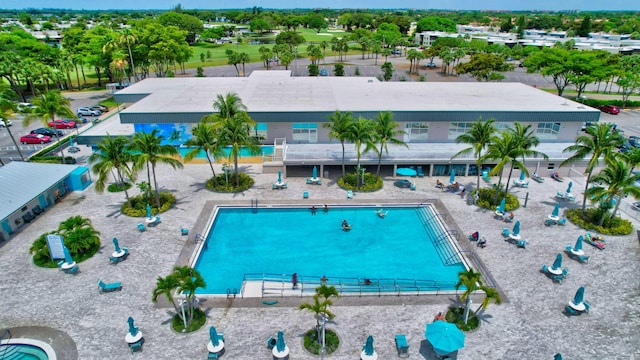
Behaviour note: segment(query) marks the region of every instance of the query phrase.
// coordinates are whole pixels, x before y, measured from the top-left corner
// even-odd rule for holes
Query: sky
[[[84,9],[89,10],[122,9],[128,10],[139,9],[170,9],[180,3],[184,9],[222,9],[227,8],[242,9],[257,6],[265,8],[331,8],[335,9],[348,8],[408,8],[431,9],[470,10],[581,10],[585,11],[606,10],[640,10],[640,1],[636,0],[489,0],[382,0],[262,0],[114,0],[107,1],[88,0],[0,0],[0,9],[54,8],[80,10]]]

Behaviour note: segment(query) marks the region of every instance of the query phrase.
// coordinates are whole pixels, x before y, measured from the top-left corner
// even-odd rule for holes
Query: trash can
[[[329,171],[324,171],[324,178],[329,178]]]

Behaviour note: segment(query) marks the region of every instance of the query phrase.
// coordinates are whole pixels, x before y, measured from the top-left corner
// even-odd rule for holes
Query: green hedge
[[[61,156],[34,156],[29,159],[30,162],[43,163],[61,164],[62,162]],[[66,156],[65,159],[65,164],[76,164],[76,159],[71,156]]]
[[[633,224],[629,221],[618,217],[610,218],[608,213],[605,219],[603,226],[598,225],[604,210],[600,208],[587,208],[585,212],[582,212],[581,208],[567,210],[567,218],[576,225],[586,230],[592,230],[599,233],[607,235],[629,235],[633,230]]]
[[[146,217],[146,207],[148,203],[151,207],[152,216],[165,212],[177,201],[173,194],[166,192],[160,192],[160,199],[161,207],[157,209],[155,199],[146,199],[141,195],[135,196],[130,198],[131,206],[129,206],[129,202],[125,201],[121,208],[123,214],[133,217]]]
[[[236,178],[234,173],[229,173],[227,176],[223,173],[209,179],[206,183],[206,188],[212,191],[224,193],[235,193],[244,191],[250,188],[254,183],[254,179],[248,175],[244,173],[238,173],[239,184],[235,183]]]
[[[481,188],[480,191],[480,195],[477,204],[478,206],[492,210],[495,210],[496,206],[498,206],[504,197],[504,191],[494,188]],[[519,199],[514,195],[507,193],[507,199],[505,203],[505,211],[511,211],[515,210],[520,207]],[[477,190],[472,190],[472,196],[475,196]]]
[[[365,172],[364,180],[365,180],[364,184],[359,187],[356,186],[357,182],[356,175],[355,173],[348,173],[343,177],[338,178],[338,186],[346,190],[356,190],[362,192],[371,192],[379,190],[383,187],[383,181],[381,177],[374,174]],[[361,174],[359,176],[361,181],[362,179]]]
[[[620,99],[607,99],[603,100],[595,99],[574,99],[574,101],[583,103],[588,106],[596,108],[603,105],[608,104],[617,106],[622,107],[623,103],[620,95]],[[625,107],[640,107],[640,101],[630,100],[624,104]]]

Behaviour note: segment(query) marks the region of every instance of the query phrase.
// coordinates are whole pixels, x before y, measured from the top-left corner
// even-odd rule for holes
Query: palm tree
[[[24,157],[21,150],[16,141],[13,134],[10,129],[9,124],[12,118],[15,116],[16,108],[15,102],[11,100],[16,96],[14,92],[11,89],[7,89],[0,94],[0,121],[2,121],[13,143],[17,150],[22,161],[25,161]]]
[[[187,324],[190,323],[193,318],[193,313],[196,306],[195,297],[195,291],[199,288],[205,288],[206,284],[200,273],[196,270],[188,266],[183,266],[174,268],[174,274],[179,280],[179,285],[176,291],[186,293],[186,302],[188,305],[188,318]]]
[[[321,339],[320,324],[320,320],[325,314],[331,321],[336,316],[327,308],[334,304],[330,299],[332,297],[340,297],[335,286],[327,286],[326,284],[322,284],[314,290],[317,292],[313,295],[314,303],[303,303],[298,306],[298,310],[308,310],[313,313],[316,320],[316,330],[318,334],[317,339]]]
[[[517,160],[520,156],[519,146],[512,131],[507,130],[503,130],[498,135],[494,135],[488,147],[487,151],[484,156],[483,154],[482,161],[488,159],[497,160],[498,162],[495,167],[491,170],[490,175],[499,175],[498,189],[501,189],[501,184],[503,171],[506,164],[511,163],[512,159],[515,159],[517,166],[522,167],[522,163]],[[514,164],[511,165],[512,169]]]
[[[49,122],[54,121],[57,115],[69,118],[77,118],[70,108],[70,101],[63,96],[60,91],[52,90],[46,92],[40,96],[34,98],[32,102],[34,106],[26,116],[23,121],[23,126],[27,127],[34,119],[38,118],[41,120],[45,127],[49,127]],[[64,154],[62,149],[60,146],[60,139],[56,131],[56,136],[62,159],[62,163],[64,163]]]
[[[402,130],[397,130],[398,124],[394,121],[393,114],[388,111],[386,112],[380,112],[375,119],[374,134],[375,141],[381,145],[378,151],[378,164],[376,174],[379,177],[381,165],[381,159],[383,151],[388,155],[388,143],[398,145],[402,145],[408,148],[408,145],[403,141],[397,138],[398,137],[407,133]]]
[[[594,176],[591,181],[606,185],[607,187],[594,186],[585,192],[585,199],[588,195],[592,200],[608,206],[615,200],[615,206],[610,216],[613,220],[622,200],[622,197],[631,194],[636,198],[640,197],[640,187],[636,186],[634,182],[638,181],[639,176],[632,173],[630,164],[612,157],[606,159],[607,165],[598,175]],[[603,213],[599,223],[601,227],[604,223],[607,211],[603,208]]]
[[[350,127],[350,130],[347,134],[347,139],[355,143],[357,160],[356,165],[356,186],[359,187],[360,185],[360,164],[361,155],[366,153],[371,150],[377,151],[374,141],[374,123],[370,120],[359,116],[359,119],[352,124],[354,125]],[[361,148],[364,144],[364,149]]]
[[[339,111],[335,111],[333,114],[328,117],[330,122],[321,124],[324,127],[330,130],[328,135],[330,139],[336,139],[340,141],[342,148],[342,174],[343,178],[346,174],[345,163],[345,148],[344,144],[347,139],[347,136],[350,131],[350,128],[353,126],[354,120],[351,112],[347,112],[343,113]]]
[[[457,157],[473,153],[476,158],[477,170],[477,189],[480,189],[480,174],[483,163],[482,158],[483,154],[482,153],[489,145],[496,131],[495,124],[494,126],[495,119],[490,118],[485,121],[480,117],[477,121],[473,123],[469,131],[456,137],[456,143],[469,144],[473,146],[464,149],[453,155],[451,159],[457,158]]]
[[[107,137],[100,141],[97,145],[98,151],[93,152],[88,158],[88,163],[93,163],[92,170],[97,176],[95,188],[99,193],[104,191],[109,174],[115,170],[114,181],[124,189],[125,196],[130,207],[131,205],[130,198],[128,194],[126,185],[127,180],[134,176],[129,164],[132,159],[131,153],[126,150],[129,142],[128,139],[122,136],[114,137],[108,134]]]
[[[614,153],[618,158],[622,159],[626,162],[631,166],[631,170],[632,174],[638,164],[640,164],[640,148],[634,146],[627,150],[626,152]]]
[[[130,60],[131,69],[133,73],[135,81],[138,81],[137,71],[136,73],[132,52],[131,49],[131,45],[135,44],[137,40],[136,35],[129,29],[124,29],[121,35],[119,40],[121,44],[125,44],[127,48]]]
[[[215,159],[226,155],[222,147],[219,142],[218,136],[218,132],[215,126],[204,121],[201,121],[198,125],[191,129],[192,137],[185,142],[186,146],[195,147],[184,156],[184,161],[189,162],[198,155],[201,150],[205,152],[206,157],[211,169],[215,181],[216,174],[212,164]],[[211,159],[211,155],[213,155],[213,159]]]
[[[518,159],[511,159],[511,166],[505,189],[505,198],[507,194],[514,165],[517,166],[528,176],[528,171],[525,165],[525,157],[541,157],[545,159],[549,159],[547,155],[541,152],[531,149],[539,144],[539,138],[535,135],[531,125],[526,125],[526,126],[519,122],[514,122],[514,128],[508,128],[513,134],[515,142],[518,146],[517,151],[522,160],[521,162],[515,161]]]
[[[470,311],[471,300],[470,296],[477,290],[479,290],[481,283],[481,273],[474,271],[471,267],[467,270],[459,273],[459,279],[455,286],[456,291],[461,287],[465,288],[463,293],[460,298],[461,300],[465,302],[464,323],[466,324],[468,320],[469,311]]]
[[[258,139],[251,135],[251,130],[255,127],[256,123],[251,119],[246,111],[246,107],[242,102],[238,95],[234,93],[229,93],[224,97],[219,94],[213,104],[214,108],[220,112],[214,115],[215,121],[214,125],[218,131],[218,141],[221,146],[230,146],[229,159],[233,159],[236,185],[239,185],[238,158],[243,147],[246,148],[251,155],[257,155],[261,153]]]
[[[81,254],[90,249],[94,244],[99,243],[99,236],[100,232],[94,229],[91,224],[91,220],[78,215],[67,219],[60,224],[58,228],[58,233],[64,237],[65,244],[72,254],[76,255]]]
[[[131,142],[128,146],[127,150],[133,154],[133,172],[140,170],[146,165],[147,171],[148,183],[151,184],[151,175],[153,175],[153,181],[156,198],[157,209],[161,207],[159,192],[155,170],[158,162],[169,165],[174,169],[178,168],[183,169],[183,163],[175,158],[179,153],[175,147],[170,145],[162,145],[163,136],[158,135],[159,129],[153,129],[150,133],[136,132]]]
[[[600,157],[608,158],[612,156],[617,145],[622,142],[622,138],[619,133],[613,130],[613,124],[607,123],[597,123],[585,128],[586,135],[581,135],[577,137],[576,144],[570,146],[563,150],[563,152],[574,152],[574,154],[562,162],[559,166],[562,166],[580,161],[591,155],[590,159],[585,170],[587,177],[585,183],[585,195],[588,190],[594,168],[599,165]],[[587,195],[583,197],[582,211],[584,212],[586,208]]]
[[[181,314],[174,300],[173,295],[180,285],[180,283],[175,275],[176,274],[171,274],[164,278],[160,277],[157,278],[156,287],[153,291],[152,302],[156,303],[159,296],[165,295],[168,301],[174,308],[176,314]]]
[[[315,293],[327,300],[333,297],[339,298],[340,296],[335,286],[327,286],[326,284],[322,284],[314,290],[317,292]]]
[[[485,294],[485,296],[481,304],[476,311],[473,312],[477,314],[480,310],[485,310],[492,301],[497,305],[501,305],[501,298],[499,292],[494,288],[489,287],[481,285],[480,290],[482,290]]]

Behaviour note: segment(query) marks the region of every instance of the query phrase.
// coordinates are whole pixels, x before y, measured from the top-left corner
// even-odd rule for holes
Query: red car
[[[610,105],[604,105],[599,107],[599,109],[603,112],[610,114],[618,114],[620,113],[620,109],[618,106]]]
[[[50,127],[54,127],[57,129],[67,129],[76,128],[78,124],[74,121],[72,121],[64,119],[58,119],[48,123],[49,128]]]
[[[47,143],[51,141],[51,137],[45,135],[37,134],[27,134],[29,135],[25,135],[20,138],[20,142],[24,144],[42,144]]]

